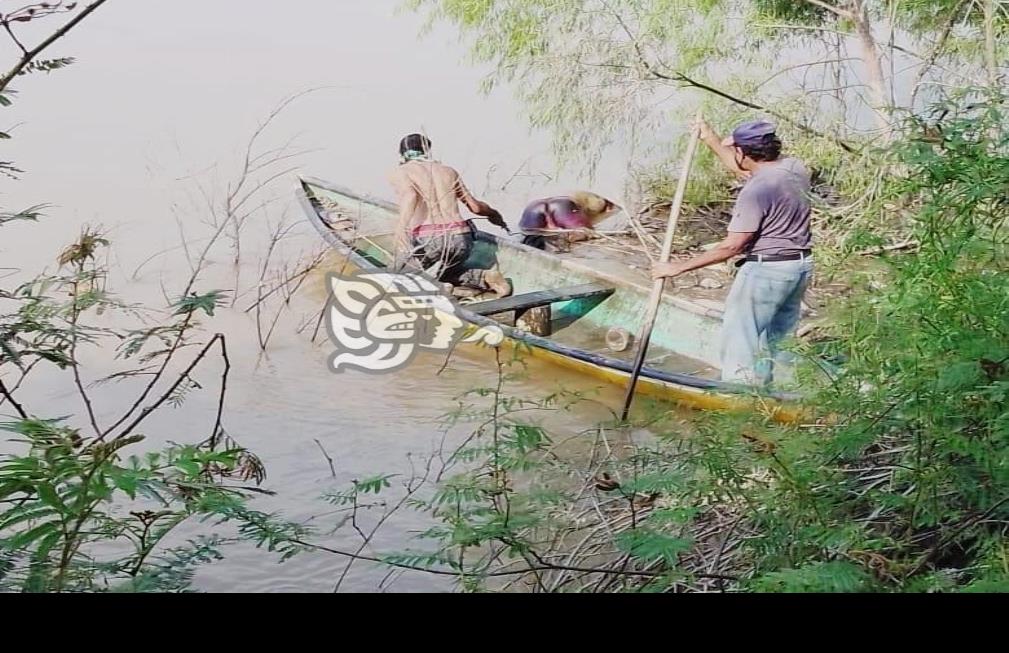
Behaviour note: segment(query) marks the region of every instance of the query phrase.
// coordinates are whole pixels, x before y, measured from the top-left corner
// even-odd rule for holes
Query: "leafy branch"
[[[78,3],[55,2],[51,3],[37,3],[6,14],[0,14],[0,22],[21,50],[22,55],[16,64],[0,77],[0,95],[2,95],[12,81],[26,70],[38,56],[67,34],[89,16],[106,3],[107,0],[96,0],[82,9],[75,16],[30,50],[18,40],[12,29],[12,23],[27,22],[43,17],[73,11]]]

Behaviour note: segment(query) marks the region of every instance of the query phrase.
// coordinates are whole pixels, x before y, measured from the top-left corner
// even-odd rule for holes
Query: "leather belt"
[[[802,261],[811,258],[812,254],[811,250],[804,251],[790,254],[751,254],[745,258],[745,262],[774,262],[797,261]]]

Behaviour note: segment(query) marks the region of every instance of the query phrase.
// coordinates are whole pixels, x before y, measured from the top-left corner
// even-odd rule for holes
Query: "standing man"
[[[698,127],[703,141],[733,173],[748,180],[738,197],[726,238],[710,251],[685,262],[656,264],[653,269],[654,279],[674,278],[691,271],[726,261],[736,256],[745,255],[726,302],[722,346],[722,377],[724,381],[763,385],[772,382],[774,361],[779,355],[777,345],[792,333],[800,320],[802,301],[813,273],[810,193],[811,181],[809,171],[798,159],[781,156],[782,144],[772,123],[760,121],[742,124],[724,142],[703,120]],[[766,341],[769,356],[762,355],[762,339]]]
[[[402,163],[390,174],[390,181],[396,193],[399,207],[399,220],[395,230],[396,268],[400,269],[414,262],[443,282],[456,286],[463,286],[482,291],[493,291],[502,297],[511,294],[511,283],[498,271],[469,269],[466,265],[474,245],[473,226],[460,215],[459,202],[463,203],[473,214],[487,218],[490,222],[507,230],[507,225],[497,210],[472,196],[455,169],[434,160],[431,156],[431,140],[420,134],[411,134],[402,139],[399,150]]]

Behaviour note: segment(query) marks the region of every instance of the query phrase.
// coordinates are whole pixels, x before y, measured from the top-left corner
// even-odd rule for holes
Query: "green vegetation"
[[[1009,135],[1002,96],[947,105],[941,135],[913,130],[891,149],[892,162],[904,171],[883,184],[875,211],[903,210],[918,247],[913,254],[891,255],[866,283],[886,280],[882,290],[867,288],[836,309],[830,333],[834,352],[847,358],[844,374],[830,379],[814,365],[804,371],[820,421],[790,429],[754,417],[692,416],[689,426],[659,407],[644,425],[654,438],[615,423],[581,435],[583,450],[558,441],[529,415],[531,411],[577,410],[584,398],[553,396],[545,402],[523,402],[501,392],[514,367],[501,364],[501,383],[475,393],[489,398],[492,406],[458,413],[478,423],[472,437],[452,455],[443,480],[429,495],[414,489],[410,504],[441,522],[422,535],[423,553],[401,553],[382,558],[385,562],[457,576],[462,588],[474,591],[516,587],[545,592],[653,591],[892,592],[1009,591],[1009,413],[1005,412],[1009,382],[1009,277],[1005,273]]]
[[[823,96],[786,86],[763,106],[793,127],[793,148],[826,172],[841,202],[821,209],[820,228],[830,234],[832,273],[848,275],[855,292],[834,306],[822,349],[845,361],[843,375],[831,376],[811,362],[803,373],[818,420],[791,429],[752,417],[712,416],[684,424],[659,408],[646,424],[653,440],[615,423],[583,435],[591,450],[573,452],[555,442],[545,428],[523,419],[522,405],[554,410],[554,404],[524,404],[489,387],[490,414],[453,458],[465,461],[464,471],[448,476],[429,497],[411,502],[442,523],[424,534],[425,553],[395,555],[385,561],[456,576],[467,590],[497,590],[520,586],[535,592],[670,591],[912,592],[1008,590],[1009,438],[1005,401],[1009,372],[1005,235],[1009,149],[1004,95],[964,80],[999,78],[1004,12],[990,3],[816,3],[540,2],[421,0],[414,2],[473,37],[475,58],[498,65],[492,82],[518,79],[535,125],[554,129],[559,154],[596,153],[623,130],[669,119],[642,114],[642,104],[662,83],[702,90],[718,103],[716,123],[740,116],[760,85],[722,73],[722,92],[701,81],[726,68],[751,72],[759,62],[758,44],[776,66],[801,25],[854,36],[874,125],[850,116],[847,91],[836,96],[836,111],[824,111]],[[888,54],[909,49],[897,39],[931,48],[911,73],[884,73],[885,47],[864,30],[888,17],[895,28]],[[695,200],[724,199],[724,182],[710,161]],[[848,265],[843,254],[892,243],[864,273]],[[815,37],[814,44],[848,55],[847,47],[829,37]],[[767,27],[751,38],[728,15]],[[946,83],[942,91],[919,92],[928,80]],[[840,77],[850,82],[858,73],[845,63]],[[996,46],[966,48],[967,39]],[[813,361],[811,345],[795,347]],[[763,25],[783,20],[797,29]],[[675,98],[681,116],[684,95]]]
[[[207,536],[165,545],[188,522],[213,518],[223,521],[249,518],[245,500],[258,493],[265,474],[261,461],[230,439],[224,427],[225,390],[230,367],[224,335],[217,334],[202,342],[199,319],[224,301],[223,293],[188,294],[168,308],[174,317],[157,325],[115,328],[102,325],[117,314],[122,325],[158,315],[153,311],[120,302],[108,291],[107,271],[96,262],[110,241],[88,230],[60,255],[61,274],[40,276],[1,292],[4,310],[0,317],[2,407],[18,417],[0,424],[13,451],[0,456],[0,591],[175,591],[187,589],[195,566],[219,558],[225,539]],[[221,356],[218,411],[193,445],[176,444],[159,451],[145,445],[144,426],[150,416],[163,408],[183,406],[189,394],[202,388],[196,377],[210,355]],[[22,385],[45,366],[58,367],[84,408],[87,427],[75,427],[72,417],[41,416],[14,396]],[[129,367],[102,380],[137,389],[137,399],[114,420],[105,421],[83,378],[82,352],[110,350]],[[182,370],[172,374],[169,364],[193,348],[196,352]],[[8,388],[6,378],[18,381]]]
[[[406,5],[425,14],[431,22],[454,25],[470,43],[473,60],[494,66],[485,87],[510,83],[527,106],[531,125],[551,131],[560,161],[593,169],[601,157],[615,154],[607,145],[633,145],[635,157],[631,164],[640,178],[628,194],[637,197],[638,210],[671,198],[690,117],[700,107],[714,126],[722,128],[763,113],[779,121],[787,148],[815,168],[823,185],[842,200],[839,213],[825,205],[818,234],[821,244],[839,251],[847,247],[851,228],[866,226],[867,204],[877,191],[879,156],[874,150],[898,135],[907,115],[927,116],[929,107],[963,86],[997,86],[1006,52],[1009,17],[1005,4],[992,0],[931,2],[879,0],[481,0],[406,0]],[[700,153],[687,201],[695,207],[726,199],[726,176],[709,153]],[[904,227],[890,218],[878,233],[902,243]]]
[[[0,394],[18,452],[0,457],[0,591],[186,591],[196,566],[217,560],[230,542],[248,540],[286,559],[312,550],[347,559],[337,590],[356,563],[437,575],[465,591],[604,592],[1009,592],[1009,277],[1006,273],[1006,216],[1009,209],[1009,122],[999,85],[1005,52],[1006,6],[994,0],[925,2],[726,0],[412,0],[409,4],[456,26],[472,40],[475,59],[496,65],[488,85],[516,81],[535,125],[553,130],[560,158],[598,160],[607,144],[645,130],[674,130],[693,102],[721,126],[758,110],[783,120],[791,149],[814,164],[837,197],[817,215],[828,274],[845,276],[853,293],[835,303],[817,344],[795,343],[814,418],[802,425],[784,427],[756,415],[683,415],[657,404],[632,426],[611,421],[566,440],[546,426],[543,416],[581,410],[589,399],[565,393],[533,401],[509,395],[510,383],[522,375],[521,360],[498,360],[493,384],[471,391],[445,420],[446,440],[466,423],[470,435],[433,453],[405,477],[382,472],[323,498],[332,508],[314,531],[251,509],[266,470],[226,432],[225,396],[230,365],[224,336],[208,336],[199,325],[228,298],[195,289],[206,251],[177,300],[158,314],[114,298],[98,253],[111,245],[99,232],[87,231],[59,256],[60,271],[0,290]],[[208,386],[194,375],[218,360],[217,410],[201,434],[172,434],[187,442],[151,451],[142,432],[152,414]],[[105,380],[135,385],[137,400],[114,419],[94,404],[82,377],[81,350],[110,346],[129,368]],[[34,369],[62,369],[84,412],[51,409],[43,416],[19,401],[21,385]],[[413,545],[375,554],[376,533],[399,511],[421,512],[431,523]],[[727,180],[710,157],[700,161],[694,205],[728,200]],[[31,57],[0,81],[0,104],[11,103],[7,84],[19,74],[57,72],[73,60]],[[668,195],[671,171],[663,153],[640,176],[654,200]],[[357,533],[359,547],[340,551],[321,542],[329,526]],[[0,212],[0,224],[39,220],[46,207]],[[188,535],[200,523],[230,524],[231,535]],[[814,362],[824,353],[844,361],[842,374],[829,373]],[[852,265],[852,254],[879,248],[869,265]],[[112,312],[136,328],[105,327]],[[40,19],[73,10],[51,2]],[[0,170],[13,177],[21,171],[5,161]]]
[[[813,130],[846,140],[869,127],[886,133],[894,128],[890,117],[899,110],[920,108],[932,93],[921,94],[925,83],[960,83],[978,74],[997,78],[1005,44],[998,39],[1009,25],[1002,3],[989,15],[985,10],[989,2],[898,2],[863,0],[841,0],[782,2],[773,0],[493,0],[408,0],[407,6],[426,12],[431,20],[452,23],[471,41],[473,58],[496,66],[488,85],[512,80],[529,104],[532,123],[554,130],[561,155],[601,154],[599,146],[635,126],[668,129],[671,115],[690,116],[693,104],[706,101],[730,102],[740,111],[763,110],[791,123],[798,130]],[[975,49],[959,46],[963,41],[982,42],[991,32],[996,48],[992,62]],[[890,68],[893,56],[902,57],[901,68]],[[894,38],[883,38],[892,25]]]
[[[223,291],[198,292],[197,288],[207,252],[231,221],[222,222],[177,298],[162,310],[124,303],[111,292],[107,269],[100,263],[112,243],[97,230],[85,229],[75,243],[52,255],[60,268],[51,275],[17,271],[24,280],[0,286],[0,408],[5,413],[0,428],[7,435],[0,459],[0,592],[187,591],[197,566],[220,559],[222,546],[242,539],[275,549],[271,534],[299,532],[245,506],[249,498],[261,494],[265,471],[259,459],[232,440],[225,427],[226,386],[231,367],[224,335],[207,335],[200,322],[228,299]],[[71,58],[39,59],[46,45],[54,43],[104,3],[100,0],[85,6],[65,2],[34,3],[0,16],[0,22],[16,40],[12,27],[67,14],[70,19],[34,48],[21,47],[24,56],[0,80],[0,104],[11,105],[10,82],[21,75],[56,71],[74,62]],[[213,391],[217,408],[200,433],[155,434],[162,442],[170,437],[193,443],[154,447],[147,443],[151,416],[169,407],[180,409],[193,392]],[[131,403],[99,406],[82,359],[86,352],[119,362],[120,371],[95,382],[118,385]],[[64,383],[70,405],[48,405],[40,411],[20,399],[22,389],[48,370]],[[47,207],[37,206],[22,211],[0,211],[0,226],[41,220]],[[233,522],[229,538],[215,535],[193,524]],[[15,180],[22,172],[11,162],[0,162],[0,171]],[[201,376],[217,360],[217,385]]]

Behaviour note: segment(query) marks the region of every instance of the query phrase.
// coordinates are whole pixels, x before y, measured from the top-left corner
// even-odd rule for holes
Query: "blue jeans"
[[[802,301],[811,279],[814,267],[811,259],[800,261],[768,262],[748,262],[739,269],[734,284],[726,301],[723,329],[722,352],[722,377],[723,381],[756,385],[767,385],[773,380],[774,364],[787,362],[787,354],[778,351],[779,343],[792,334],[800,319]]]

